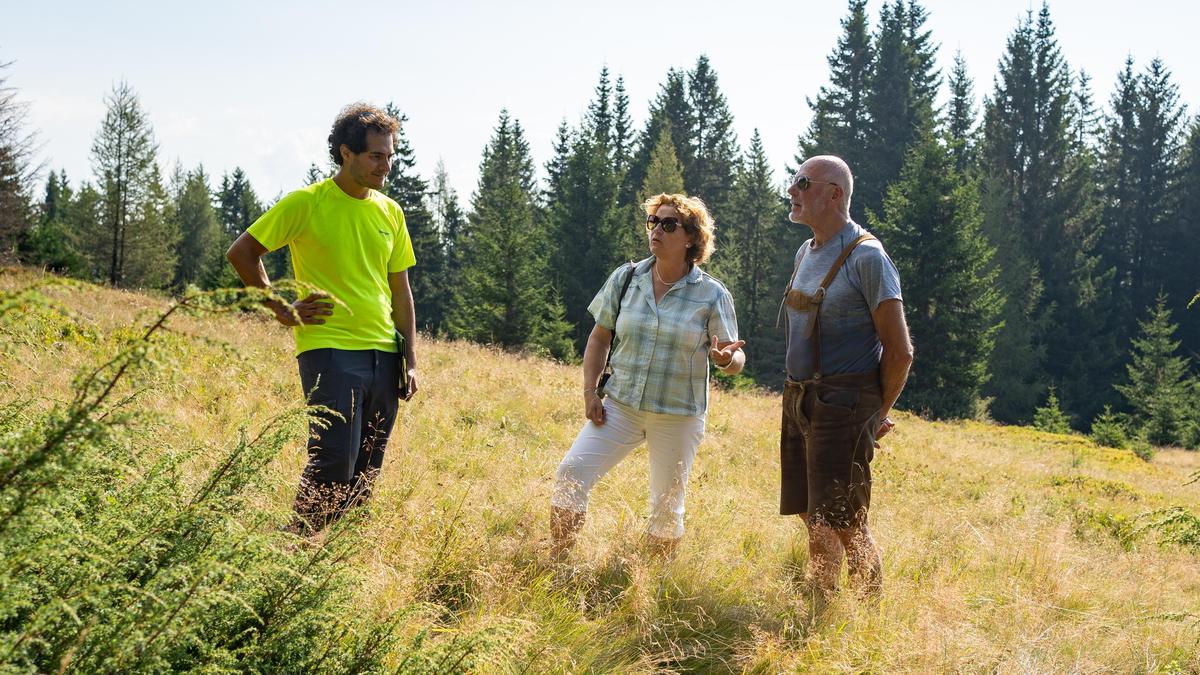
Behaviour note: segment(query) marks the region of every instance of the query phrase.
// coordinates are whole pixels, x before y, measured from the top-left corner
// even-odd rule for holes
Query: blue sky
[[[811,116],[806,101],[828,80],[825,59],[838,39],[846,2],[567,2],[361,2],[353,5],[329,2],[20,2],[4,0],[0,15],[0,61],[15,61],[6,74],[30,107],[29,124],[41,137],[40,157],[48,168],[66,168],[74,183],[91,176],[89,149],[104,112],[103,99],[117,80],[126,79],[139,95],[155,127],[163,166],[203,164],[214,179],[240,165],[265,200],[299,186],[309,163],[324,158],[324,137],[337,110],[350,100],[393,101],[409,116],[408,133],[424,176],[442,159],[464,202],[474,188],[480,156],[503,107],[525,126],[539,168],[549,159],[554,132],[562,119],[578,123],[603,65],[624,76],[638,126],[669,67],[690,68],[701,53],[709,55],[733,113],[742,146],[758,127],[771,161],[782,172]],[[1181,0],[1103,1],[1058,0],[1049,4],[1063,52],[1073,69],[1091,73],[1097,103],[1106,104],[1127,54],[1140,70],[1157,56],[1169,67],[1192,116],[1200,111],[1200,51],[1195,34],[1200,4]],[[1024,13],[1041,3],[1001,0],[986,3],[928,0],[929,22],[946,73],[957,49],[964,53],[980,99],[989,92],[1006,39]],[[882,0],[871,0],[870,11],[877,14]]]

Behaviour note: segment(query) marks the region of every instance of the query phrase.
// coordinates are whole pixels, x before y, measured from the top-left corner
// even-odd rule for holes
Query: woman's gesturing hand
[[[746,342],[742,340],[728,341],[719,341],[716,335],[711,336],[711,343],[709,353],[709,357],[718,368],[727,368],[732,362],[735,354]]]

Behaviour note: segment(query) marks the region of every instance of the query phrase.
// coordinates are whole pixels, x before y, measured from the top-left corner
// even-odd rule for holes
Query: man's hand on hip
[[[316,292],[309,295],[288,305],[276,302],[269,305],[275,314],[277,321],[286,326],[296,326],[301,324],[314,325],[325,324],[323,317],[332,315],[333,302],[322,301],[329,298],[328,294]]]

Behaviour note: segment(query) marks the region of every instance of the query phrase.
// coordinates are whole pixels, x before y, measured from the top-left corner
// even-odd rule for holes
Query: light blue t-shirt
[[[883,350],[871,316],[879,304],[889,299],[902,299],[899,275],[895,266],[878,240],[869,240],[859,244],[851,253],[826,291],[820,310],[821,370],[823,375],[849,374],[866,372],[878,367]],[[835,236],[818,248],[813,248],[811,239],[805,242],[796,253],[800,265],[791,288],[809,294],[814,293],[844,248],[861,234],[869,234],[866,229],[851,221]],[[789,379],[808,380],[813,374],[812,338],[804,339],[813,312],[802,312],[787,306],[788,340],[786,365]]]

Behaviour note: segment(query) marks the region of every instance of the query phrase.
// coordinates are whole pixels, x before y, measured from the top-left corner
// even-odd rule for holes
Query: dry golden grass
[[[424,340],[420,346],[421,394],[401,409],[372,512],[359,534],[366,544],[355,560],[363,611],[404,613],[409,634],[434,626],[431,639],[483,634],[475,669],[538,672],[780,671],[860,672],[1200,672],[1200,560],[1195,549],[1161,545],[1155,531],[1139,530],[1143,514],[1175,504],[1200,514],[1200,485],[1184,483],[1200,466],[1200,454],[1167,449],[1146,464],[1128,452],[1099,448],[1085,439],[975,423],[931,423],[906,415],[877,457],[872,526],[884,553],[885,592],[878,612],[867,611],[845,597],[814,618],[796,585],[807,554],[798,522],[777,515],[779,403],[773,395],[713,392],[708,429],[688,492],[687,536],[674,563],[644,561],[636,544],[646,510],[646,462],[637,452],[598,485],[579,548],[570,564],[556,565],[546,557],[546,519],[553,471],[583,422],[577,368],[458,342]],[[176,320],[169,339],[179,362],[142,376],[133,406],[159,446],[195,455],[190,467],[196,476],[244,429],[258,430],[280,411],[302,404],[289,331],[260,317]],[[52,293],[75,315],[75,325],[39,315],[0,334],[0,404],[22,399],[37,407],[70,396],[72,375],[112,354],[120,339],[166,308],[166,298],[93,288]],[[288,451],[273,463],[261,507],[285,513],[303,460],[303,428]],[[23,271],[0,277],[4,289],[30,284],[35,276]]]

